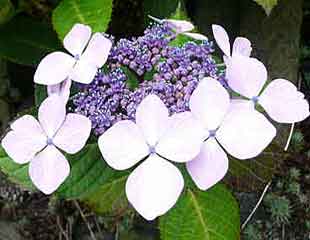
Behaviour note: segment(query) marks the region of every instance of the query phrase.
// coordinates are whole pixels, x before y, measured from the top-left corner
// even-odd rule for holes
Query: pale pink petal
[[[253,109],[251,110],[242,107],[238,107],[234,109],[231,108],[230,112],[226,115],[222,124],[218,131],[216,133],[216,137],[219,142],[227,151],[229,153],[236,158],[241,159],[247,159],[255,157],[261,153],[271,142],[276,135],[276,130],[274,126],[268,121],[264,115]]]
[[[231,99],[229,108],[228,112],[231,109],[241,108],[249,110],[255,110],[255,105],[253,101],[244,99]]]
[[[283,79],[275,79],[268,85],[259,98],[259,103],[266,111],[272,119],[278,122],[283,123],[291,123],[298,122],[303,120],[309,116],[309,104],[302,93],[298,91],[295,85],[288,81]]]
[[[151,94],[146,97],[142,101],[137,108],[136,113],[136,123],[141,129],[146,139],[147,143],[151,146],[155,145],[166,130],[168,126],[169,122],[169,115],[168,110],[164,103],[160,99],[160,98],[153,94]]]
[[[219,25],[213,24],[212,27],[214,37],[216,42],[219,47],[223,52],[226,56],[231,56],[231,51],[230,46],[229,37],[226,31],[223,27]]]
[[[4,149],[9,156],[17,163],[22,164],[29,162],[35,155],[45,147],[47,143],[47,139],[37,120],[33,117],[29,115],[26,115],[16,120],[11,126],[12,131],[8,132],[6,136],[2,140],[1,144]]]
[[[263,63],[256,59],[243,56],[237,54],[232,57],[231,60],[227,66],[226,71],[226,76],[228,84],[232,90],[248,98],[252,98],[253,97],[258,96],[264,85],[267,79],[267,71]]]
[[[251,46],[251,42],[246,38],[241,37],[237,37],[234,42],[233,44],[233,48],[232,55],[238,54],[241,55],[248,57],[251,55],[252,48]]]
[[[44,100],[41,105],[38,112],[38,118],[41,125],[45,132],[49,138],[53,138],[56,133],[62,124],[65,118],[66,113],[65,104],[62,98],[56,95],[52,95]]]
[[[54,192],[64,181],[69,175],[70,171],[70,166],[67,160],[64,156],[60,151],[56,149],[56,147],[52,145],[48,145],[43,151],[36,155],[34,159],[30,161],[29,168],[29,175],[32,181],[37,188],[41,191],[46,194],[50,194]]]
[[[75,24],[69,32],[65,37],[63,41],[64,46],[66,50],[67,50],[74,56],[80,56],[85,48],[91,36],[91,29],[90,27],[83,24]]]
[[[209,39],[204,35],[197,33],[191,33],[186,32],[182,33],[182,34],[187,36],[193,39],[198,40],[205,41]]]
[[[184,183],[182,175],[177,167],[156,155],[152,155],[147,159],[130,174],[126,183],[126,192],[128,200],[139,213],[142,216],[147,220],[152,220],[164,214],[175,205],[183,189]]]
[[[190,99],[190,107],[191,111],[196,118],[209,130],[215,130],[220,124],[222,120],[228,109],[230,102],[228,93],[219,81],[208,77],[201,80],[197,87],[194,91]]]
[[[49,54],[42,59],[38,66],[34,75],[34,82],[38,84],[48,85],[52,85],[57,84],[65,80],[70,74],[75,63],[75,59],[71,56],[62,52],[54,52],[50,54]]]
[[[92,82],[97,72],[97,67],[93,64],[88,61],[82,56],[82,58],[78,61],[77,62],[73,69],[71,76],[70,74],[70,79],[77,82],[84,84],[88,84]]]
[[[98,68],[101,68],[105,63],[106,62],[109,55],[112,44],[111,40],[105,37],[100,33],[95,33],[92,37],[85,51],[82,56],[82,58],[83,58],[90,63]]]
[[[70,96],[70,89],[73,81],[68,78],[62,82],[58,84],[52,85],[47,86],[47,90],[48,96],[55,94],[63,98],[64,102],[67,102]]]
[[[194,25],[190,22],[189,21],[181,20],[168,19],[164,21],[166,22],[172,26],[177,33],[182,33],[192,31],[194,29]]]
[[[78,153],[85,145],[90,134],[91,130],[91,122],[88,118],[84,116],[79,114],[69,113],[66,117],[64,122],[54,137],[53,142],[57,147],[70,154]]]
[[[226,154],[216,141],[215,138],[210,138],[204,143],[200,153],[195,159],[191,161],[186,163],[187,170],[198,187],[198,188],[202,190],[206,190],[214,185],[222,179],[226,174],[228,170],[228,159]]]
[[[170,123],[169,127],[165,133],[160,139],[156,147],[156,152],[163,157],[172,161],[179,162],[186,162],[191,160],[199,154],[202,143],[206,133],[202,126],[200,124],[193,116],[190,112],[181,112],[173,115],[170,119]]]
[[[122,170],[127,169],[133,166],[149,154],[149,148],[147,144],[141,131],[137,125],[131,121],[125,120],[118,122],[105,132],[99,137],[98,144],[104,159],[111,167],[117,170]]]

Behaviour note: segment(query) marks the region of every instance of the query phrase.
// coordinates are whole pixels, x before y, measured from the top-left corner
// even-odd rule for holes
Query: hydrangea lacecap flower
[[[264,109],[272,119],[280,123],[292,123],[301,121],[309,116],[309,103],[304,98],[304,94],[297,90],[296,86],[287,80],[283,79],[275,79],[263,90],[267,80],[267,71],[265,65],[257,59],[250,57],[251,49],[251,45],[250,41],[244,38],[237,38],[235,42],[232,56],[226,61],[226,77],[228,85],[232,90],[249,99],[247,102],[241,101],[244,106],[248,101],[249,110],[252,111],[257,103],[263,107]],[[218,44],[226,56],[229,56],[230,52],[229,38],[225,30],[221,27],[217,25],[213,25],[213,30],[214,36]]]
[[[69,86],[71,85],[71,80],[88,85],[94,78],[97,72],[97,70],[103,66],[107,59],[112,45],[111,41],[100,33],[95,33],[92,35],[90,27],[82,24],[75,24],[68,34],[64,38],[63,43],[65,48],[70,54],[58,51],[49,54],[41,60],[36,70],[34,77],[34,82],[38,84],[48,85],[49,93],[57,93],[57,91],[63,91],[58,95],[65,95],[65,99],[69,94],[69,89],[62,86],[63,81],[67,81]]]
[[[162,101],[155,95],[150,94],[140,104],[137,109],[136,116],[136,123],[128,120],[119,121],[110,128],[99,137],[98,144],[105,161],[113,168],[119,170],[124,170],[132,167],[143,159],[145,159],[129,176],[126,183],[126,194],[129,201],[138,212],[147,220],[152,220],[166,213],[176,202],[183,189],[184,181],[181,173],[169,160],[176,162],[186,162],[191,160],[199,153],[202,139],[202,132],[197,121],[192,116],[190,112],[179,113],[169,117],[168,110]]]
[[[200,189],[205,190],[211,187],[224,177],[228,169],[228,158],[222,147],[233,156],[239,159],[247,159],[255,157],[259,154],[266,148],[276,135],[276,130],[261,113],[254,111],[248,114],[247,109],[236,104],[231,104],[229,95],[225,88],[217,81],[211,78],[205,78],[199,84],[193,93],[190,100],[190,108],[192,113],[200,122],[203,127],[202,132],[204,133],[205,139],[200,154],[193,160],[186,163],[187,168],[195,183]]]
[[[38,122],[32,115],[25,115],[15,121],[11,124],[11,129],[3,139],[1,143],[3,147],[12,160],[19,164],[24,164],[30,162],[29,167],[29,175],[32,181],[37,188],[46,194],[50,194],[54,192],[67,177],[70,172],[70,166],[67,160],[60,150],[70,154],[76,153],[83,148],[90,134],[91,128],[91,123],[89,119],[82,115],[70,113],[66,115],[65,103],[62,98],[56,95],[52,95],[43,101],[38,112]]]

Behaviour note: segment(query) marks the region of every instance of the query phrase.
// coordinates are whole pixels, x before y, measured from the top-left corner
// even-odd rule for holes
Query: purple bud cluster
[[[146,72],[151,71],[156,63],[160,60],[161,56],[161,50],[167,46],[171,40],[175,38],[175,35],[171,28],[169,28],[167,24],[159,25],[156,24],[152,27],[148,28],[144,31],[144,35],[137,38],[127,39],[120,39],[117,43],[112,49],[110,53],[109,59],[110,65],[112,69],[117,68],[121,66],[126,66],[133,71],[139,76],[141,76]]]
[[[80,84],[80,90],[73,98],[73,103],[75,112],[79,113],[86,116],[91,120],[95,135],[101,134],[108,128],[118,121],[127,118],[127,114],[122,112],[121,103],[123,96],[129,95],[130,91],[126,86],[126,82],[127,77],[121,69],[117,68],[117,69],[111,71],[110,73],[106,74],[102,72],[98,72],[95,78],[91,84],[82,86]]]
[[[92,121],[92,126],[96,135],[101,134],[119,120],[130,119],[135,119],[136,108],[145,97],[152,93],[158,95],[168,108],[171,113],[181,112],[189,109],[189,100],[200,79],[204,77],[209,76],[224,82],[223,76],[218,74],[218,70],[214,61],[211,55],[213,51],[212,43],[205,41],[199,44],[192,42],[187,42],[182,47],[170,46],[169,43],[175,39],[175,33],[166,24],[154,26],[145,30],[144,35],[135,39],[128,40],[122,39],[114,45],[110,54],[107,65],[109,69],[108,73],[99,72],[92,83],[81,87],[81,91],[73,97],[73,103],[75,112],[85,115]],[[121,69],[125,67],[129,68],[136,76],[139,81],[138,87],[134,90],[130,90],[126,83],[128,77]],[[146,80],[146,74],[151,74],[151,79]]]

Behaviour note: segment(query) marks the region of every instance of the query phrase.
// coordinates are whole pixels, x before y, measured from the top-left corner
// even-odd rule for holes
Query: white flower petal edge
[[[259,103],[266,111],[271,118],[276,121],[282,123],[290,123],[299,122],[305,119],[309,116],[309,103],[304,99],[304,95],[298,91],[295,85],[288,81],[284,79],[275,79],[268,85],[259,98]]]
[[[189,173],[199,189],[203,190],[207,190],[221,180],[226,174],[228,170],[229,161],[227,155],[214,138],[211,138],[204,142],[201,151],[197,157],[191,161],[186,163],[186,166]]]
[[[216,134],[216,137],[220,144],[234,157],[240,159],[247,159],[255,157],[261,153],[271,142],[276,135],[276,130],[274,126],[268,121],[264,115],[253,109],[245,107],[238,107],[236,104],[231,107],[229,112],[225,117],[219,129]]]
[[[49,138],[53,138],[65,119],[66,113],[66,111],[65,104],[62,98],[56,95],[52,95],[44,100],[40,106],[39,109],[38,114],[38,118],[41,125],[41,126]]]
[[[186,162],[191,160],[199,154],[201,147],[205,131],[198,121],[196,120],[190,112],[183,112],[172,115],[169,120],[169,127],[165,133],[160,139],[156,147],[156,153],[165,158],[172,161],[179,162]]]
[[[74,56],[81,55],[87,44],[91,36],[91,29],[89,26],[82,24],[75,24],[69,32],[65,37],[63,41],[64,48]]]
[[[80,151],[85,145],[90,134],[91,130],[91,122],[88,118],[84,116],[79,114],[70,113],[66,116],[65,120],[60,128],[57,133],[52,142],[59,148],[70,154],[74,154]]]
[[[61,52],[53,52],[44,57],[39,64],[34,75],[34,82],[38,84],[50,85],[54,85],[60,83],[65,80],[72,71],[74,65],[76,61],[73,57],[68,54]]]
[[[236,92],[250,99],[259,95],[259,94],[267,80],[267,72],[266,68],[263,63],[256,59],[243,56],[239,55],[236,55],[232,57],[227,66],[226,73],[227,82],[231,89]]]
[[[182,33],[192,31],[194,29],[194,25],[191,22],[183,20],[165,19],[167,20],[163,20],[169,24],[171,24],[173,28],[174,28],[177,33]]]
[[[157,217],[165,214],[168,210],[174,206],[182,191],[184,186],[184,181],[182,175],[177,167],[156,155],[152,155],[147,159],[131,173],[126,182],[126,194],[129,201],[138,212],[147,220],[153,220]]]
[[[136,124],[131,121],[127,120],[123,120],[115,124],[100,136],[98,142],[99,147],[105,161],[113,168],[117,170],[124,170],[129,168],[133,166],[149,154],[149,148],[140,129]]]
[[[169,126],[169,113],[167,108],[163,102],[162,102],[158,96],[151,94],[146,97],[142,101],[137,108],[136,113],[136,122],[140,129],[141,129],[146,140],[149,145],[154,146],[159,140],[161,136],[162,136]]]
[[[227,57],[231,56],[231,50],[230,46],[229,37],[226,31],[223,27],[219,25],[213,24],[212,27],[213,35],[217,44],[219,47]]]
[[[237,54],[247,57],[250,57],[252,50],[251,43],[247,38],[241,37],[237,37],[234,42],[233,45],[233,49],[232,54],[233,56]]]
[[[68,176],[70,172],[70,166],[68,162],[61,152],[53,145],[48,145],[45,149],[34,157],[31,161],[29,167],[29,175],[32,181],[37,188],[46,194],[50,194],[56,190],[63,182]]]
[[[37,120],[33,117],[29,115],[26,115],[16,120],[12,125],[11,123],[11,130],[2,140],[1,144],[4,149],[13,161],[20,164],[24,164],[32,160],[34,156],[46,146],[47,142],[47,138]]]
[[[63,98],[63,100],[66,104],[68,102],[70,95],[70,89],[73,81],[68,78],[62,82],[58,84],[53,85],[49,85],[47,86],[47,90],[48,96],[55,94]]]
[[[222,85],[216,80],[212,78],[208,77],[201,80],[199,84],[193,93],[190,99],[190,107],[191,111],[195,117],[203,123],[204,127],[210,130],[215,130],[220,124],[229,107],[230,102],[230,98],[228,93]]]

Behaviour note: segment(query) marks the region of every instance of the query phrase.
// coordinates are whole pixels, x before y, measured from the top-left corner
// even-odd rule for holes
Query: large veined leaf
[[[162,240],[186,240],[190,239],[201,240],[235,240],[239,239],[240,233],[240,229],[239,210],[237,202],[230,192],[226,189],[224,185],[219,184],[206,191],[193,190],[188,188],[179,199],[176,205],[165,215],[160,218],[160,232]]]
[[[53,25],[58,34],[61,40],[67,34],[74,24],[79,23],[85,24],[90,26],[94,32],[104,32],[107,28],[111,18],[112,10],[112,0],[63,0],[56,8],[53,13],[52,19]]]
[[[274,7],[277,5],[278,1],[279,0],[254,0],[255,2],[261,6],[262,6],[265,11],[267,15],[269,15]]]
[[[0,56],[17,63],[27,65],[33,65],[38,64],[42,57],[51,52],[61,48],[61,45],[58,39],[56,34],[50,26],[42,22],[37,21],[29,17],[21,16],[15,16],[12,20],[5,24],[0,27]]]

